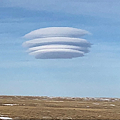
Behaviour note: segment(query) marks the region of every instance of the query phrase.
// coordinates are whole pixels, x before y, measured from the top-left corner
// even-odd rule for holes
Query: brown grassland
[[[68,98],[54,97],[56,98],[48,97],[41,97],[23,96],[0,96],[0,116],[7,116],[14,119],[82,119],[80,120],[89,119],[100,120],[107,119],[105,120],[112,119],[110,120],[116,119],[116,120],[120,119],[120,99],[112,99],[112,98],[108,100],[107,99],[101,100],[103,99],[86,98],[88,99],[82,98]]]

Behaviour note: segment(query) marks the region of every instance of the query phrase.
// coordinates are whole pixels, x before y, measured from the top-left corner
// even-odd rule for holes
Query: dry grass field
[[[120,99],[106,98],[68,98],[54,97],[56,98],[50,97],[40,97],[22,96],[0,96],[0,116],[9,117],[13,119],[79,119],[83,120],[86,119],[87,120],[92,119],[97,120],[97,119],[101,120],[106,119],[112,119],[110,120],[116,119],[116,120],[120,119]]]

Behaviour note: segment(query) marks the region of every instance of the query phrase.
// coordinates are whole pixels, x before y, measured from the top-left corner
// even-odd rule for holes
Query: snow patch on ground
[[[92,103],[95,105],[99,105],[99,103]]]
[[[14,106],[19,104],[2,104],[5,106]]]
[[[12,118],[6,117],[0,117],[0,119],[5,120],[10,120],[11,119],[12,120]]]
[[[114,104],[110,104],[110,106],[116,106]]]

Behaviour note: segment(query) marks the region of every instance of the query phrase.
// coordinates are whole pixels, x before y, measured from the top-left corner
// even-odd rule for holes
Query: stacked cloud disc
[[[32,39],[32,40],[27,41],[23,43],[23,46],[28,48],[28,51],[30,55],[34,55],[36,59],[58,59],[56,58],[67,59],[76,57],[80,57],[84,56],[85,53],[89,52],[88,48],[92,46],[91,45],[87,40],[80,38],[82,36],[88,34],[88,32],[84,30],[74,28],[66,27],[50,27],[48,28],[44,28],[33,31],[29,33],[24,36],[25,38]]]

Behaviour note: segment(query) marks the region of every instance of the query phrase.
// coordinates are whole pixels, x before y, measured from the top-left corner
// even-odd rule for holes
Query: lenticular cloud
[[[85,55],[84,54],[89,52],[89,47],[90,49],[91,45],[87,40],[80,38],[83,36],[87,34],[89,34],[90,33],[84,30],[75,28],[67,27],[47,27],[49,28],[44,28],[36,30],[33,31],[29,33],[24,36],[25,38],[30,39],[30,40],[23,43],[23,46],[28,48],[28,50],[29,54],[35,56],[35,58],[40,59],[69,59],[77,57],[81,57]]]

